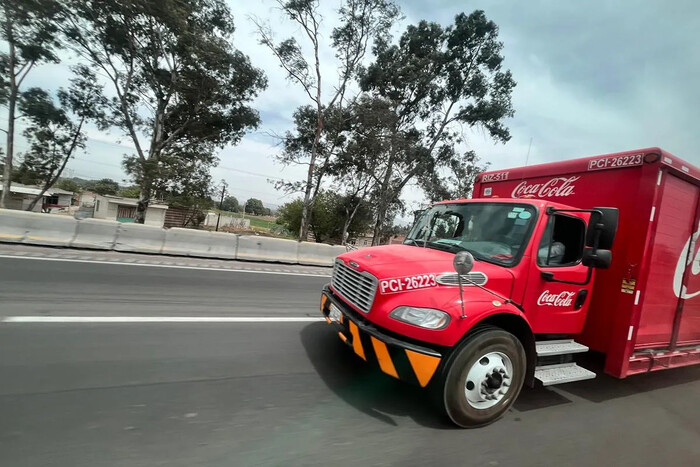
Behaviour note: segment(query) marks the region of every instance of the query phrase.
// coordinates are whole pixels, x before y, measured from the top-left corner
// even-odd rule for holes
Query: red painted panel
[[[681,298],[681,319],[678,338],[678,345],[688,345],[700,343],[700,227],[699,223],[694,233],[686,242],[678,253],[678,258],[674,275],[674,293]],[[695,222],[700,219],[700,205],[698,205]]]
[[[657,224],[651,254],[649,274],[644,292],[635,348],[644,348],[668,346],[671,342],[674,319],[678,309],[679,299],[674,290],[674,273],[684,245],[691,235],[695,214],[695,209],[700,191],[698,187],[671,174],[664,173],[661,199],[656,211],[654,222]]]
[[[648,221],[660,164],[645,164],[607,170],[587,170],[588,165],[583,166],[581,172],[566,172],[557,164],[551,164],[559,169],[558,173],[547,169],[542,176],[534,168],[529,168],[527,173],[531,178],[511,178],[512,171],[492,175],[487,181],[476,186],[476,196],[487,198],[509,198],[522,192],[526,197],[532,193],[545,199],[580,208],[592,208],[598,206],[618,207],[620,219],[615,243],[612,249],[614,259],[610,269],[596,271],[593,291],[589,299],[589,307],[583,332],[577,339],[594,350],[609,354],[611,342],[617,344],[615,361],[628,362],[625,346],[633,307],[634,295],[620,292],[623,280],[639,280],[642,272],[643,252],[647,236]],[[528,287],[538,287],[537,277],[530,277]],[[545,316],[540,316],[537,322],[541,323]],[[560,164],[573,164],[574,161]],[[553,332],[550,327],[546,332]]]

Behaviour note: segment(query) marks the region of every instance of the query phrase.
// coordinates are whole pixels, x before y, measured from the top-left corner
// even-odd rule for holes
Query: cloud
[[[448,25],[457,13],[481,9],[498,24],[504,47],[505,63],[518,83],[513,95],[516,116],[508,121],[512,137],[506,145],[495,144],[476,130],[468,135],[468,144],[494,169],[559,160],[657,145],[696,165],[700,165],[697,136],[700,125],[700,87],[696,84],[700,71],[700,3],[691,0],[630,2],[598,1],[576,2],[477,0],[467,3],[456,0],[402,0],[401,5],[406,18],[396,31],[403,31],[407,25],[425,19]],[[304,177],[304,167],[281,167],[273,157],[279,151],[269,133],[281,133],[292,128],[292,114],[298,106],[308,104],[309,100],[298,85],[287,80],[275,57],[259,43],[251,17],[267,19],[277,39],[295,37],[304,45],[303,32],[281,18],[273,0],[247,3],[229,0],[236,26],[234,45],[249,56],[255,66],[264,70],[270,85],[253,103],[262,117],[261,128],[245,136],[238,146],[224,149],[220,154],[221,166],[213,171],[214,180],[225,178],[238,198],[258,197],[270,205],[288,200],[265,180],[269,177],[300,179]],[[116,130],[106,135],[90,127],[87,153],[68,165],[74,172],[121,179],[120,156],[131,150],[125,138],[119,146]],[[40,85],[50,89],[66,86],[69,75],[66,63],[38,68],[30,75],[27,86]],[[323,38],[328,39],[332,26],[333,10],[340,2],[323,1]],[[331,49],[324,47],[321,52],[322,68],[325,77],[335,76],[337,65]],[[404,192],[410,206],[417,206],[423,199],[422,193],[414,185]],[[323,91],[326,95],[333,91],[334,79],[325,78]]]
[[[522,164],[529,139],[533,139],[530,163],[552,161],[651,146],[660,146],[699,166],[700,156],[696,150],[700,114],[697,110],[700,94],[696,81],[700,71],[700,4],[690,1],[672,2],[653,1],[639,2],[554,2],[539,0],[518,3],[489,0],[469,2],[469,8],[480,8],[499,25],[500,37],[504,44],[505,65],[511,70],[518,84],[512,96],[517,115],[508,122],[512,135],[511,142],[494,148],[477,143],[475,148],[498,168]],[[465,9],[461,2],[442,0],[432,4],[410,0],[404,8],[412,18],[424,18],[446,24],[457,13]]]

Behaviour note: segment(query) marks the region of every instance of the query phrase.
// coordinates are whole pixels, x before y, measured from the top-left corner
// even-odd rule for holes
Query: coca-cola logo
[[[697,231],[690,237],[683,247],[675,271],[673,282],[673,289],[676,296],[683,299],[689,299],[700,296],[700,290],[694,291],[688,291],[687,285],[683,285],[683,279],[686,269],[690,266],[690,273],[693,276],[700,274],[700,248],[698,248],[698,239],[700,236],[700,225]]]
[[[537,306],[546,306],[567,307],[571,306],[573,302],[574,292],[569,292],[565,291],[558,293],[550,293],[549,290],[545,290],[540,296],[537,301]]]
[[[574,182],[581,178],[578,176],[573,176],[568,178],[564,177],[557,177],[543,183],[530,184],[526,181],[523,181],[516,186],[512,192],[511,197],[516,198],[530,195],[538,198],[561,197],[566,197],[574,194]]]

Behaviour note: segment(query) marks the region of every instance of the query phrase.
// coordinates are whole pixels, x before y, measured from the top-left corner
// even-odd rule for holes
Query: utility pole
[[[228,185],[224,179],[222,179],[221,182],[221,198],[219,207],[219,211],[217,219],[216,230],[218,232],[221,215],[222,208],[225,195],[226,191],[226,189]]]

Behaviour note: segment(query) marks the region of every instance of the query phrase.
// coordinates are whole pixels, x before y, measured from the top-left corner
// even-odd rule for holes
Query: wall
[[[22,204],[21,209],[26,211],[34,198],[34,196],[32,195],[22,195],[24,196],[21,202]],[[42,206],[42,202],[40,201],[38,202],[37,202],[32,211],[35,212],[41,212]]]
[[[150,225],[154,226],[163,227],[165,219],[165,215],[166,209],[164,209],[149,207],[146,212],[145,223],[146,225]]]
[[[63,206],[71,206],[72,202],[72,195],[68,194],[59,194],[58,197],[58,203],[56,204]]]
[[[234,215],[227,215],[222,212],[219,224],[220,227],[228,226],[232,226],[236,228],[244,229],[248,229],[250,226],[250,220],[245,218],[237,217]],[[213,227],[217,225],[218,213],[208,212],[203,225]]]
[[[7,209],[19,210],[23,210],[23,203],[24,197],[21,195],[15,194],[11,194],[11,196],[6,201]]]
[[[95,206],[94,213],[93,217],[99,219],[116,220],[118,211],[118,205],[107,198],[100,196],[96,196],[95,201]]]

